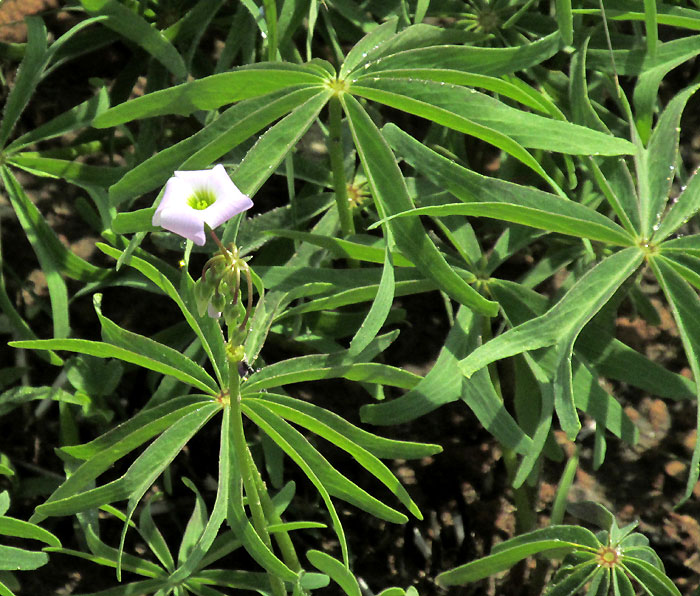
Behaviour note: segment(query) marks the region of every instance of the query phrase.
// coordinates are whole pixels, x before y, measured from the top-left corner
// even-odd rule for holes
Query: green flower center
[[[596,561],[599,566],[606,568],[615,568],[620,562],[620,554],[617,549],[609,546],[602,546],[596,554]]]
[[[207,208],[216,201],[216,197],[213,191],[208,188],[196,189],[193,194],[187,199],[187,204],[192,208],[196,210],[203,210]]]

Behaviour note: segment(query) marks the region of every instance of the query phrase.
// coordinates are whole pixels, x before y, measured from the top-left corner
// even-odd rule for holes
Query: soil
[[[396,461],[388,464],[405,484],[425,519],[392,526],[338,501],[353,559],[353,569],[369,595],[390,586],[415,586],[421,595],[444,594],[433,584],[437,573],[489,553],[493,544],[515,535],[516,520],[500,447],[461,401],[445,406],[413,423],[378,429],[379,434],[442,445],[442,454],[416,461]],[[611,386],[640,431],[640,442],[633,447],[608,437],[608,453],[600,470],[593,470],[593,426],[585,418],[578,473],[569,499],[599,501],[616,514],[620,524],[636,521],[666,566],[666,571],[684,596],[700,587],[700,483],[689,501],[676,510],[684,491],[688,464],[695,441],[695,403],[667,402],[623,386]],[[22,409],[0,419],[1,451],[11,459],[22,479],[19,492],[12,492],[12,515],[26,520],[64,471],[53,449],[59,443],[56,407],[48,415],[38,419],[31,409]],[[440,296],[430,294],[396,301],[412,323],[401,327],[401,337],[385,356],[387,362],[425,374],[430,369],[449,327]],[[45,281],[23,233],[5,197],[0,197],[0,212],[9,288],[35,329],[49,329]],[[75,217],[75,190],[58,182],[21,175],[22,183],[61,239],[83,258],[105,265],[93,246],[98,237]],[[22,595],[43,596],[93,592],[117,585],[112,571],[74,557],[53,554],[49,564],[33,572],[19,574]],[[619,339],[668,367],[689,376],[677,332],[662,302],[655,303],[663,324],[653,328],[631,313],[617,319]],[[210,507],[213,500],[212,481],[216,473],[216,425],[209,424],[174,462],[174,479],[185,475],[200,486]],[[83,99],[84,90],[70,77],[54,76],[51,88],[43,87],[22,118],[20,127],[27,129]],[[108,298],[112,307],[124,303],[116,322],[146,334],[163,329],[172,313],[147,297],[135,304],[127,292],[115,289]],[[342,382],[294,386],[294,393],[329,408],[352,421],[358,421],[358,408],[369,400],[350,385]],[[26,33],[20,16],[47,10],[49,27],[61,31],[60,13],[49,12],[59,5],[55,0],[6,0],[0,7],[0,40],[18,42]],[[192,491],[177,483],[154,517],[173,549],[193,506]],[[448,590],[450,595],[526,596],[530,566],[522,565],[511,572],[476,584]],[[539,486],[533,488],[539,525],[546,525],[563,464],[546,462]],[[317,519],[318,496],[301,475],[291,471],[298,487],[292,513],[297,519]],[[117,408],[126,416],[142,406],[144,376],[131,372],[119,390]],[[74,302],[70,315],[79,337],[97,337],[99,333],[90,298]],[[45,527],[61,537],[66,548],[83,549],[70,519],[51,519]],[[324,453],[334,465],[363,487],[368,482],[354,462],[324,445]],[[330,532],[305,536],[299,532],[300,552],[306,547],[338,551]],[[57,372],[29,355],[32,384],[51,383]],[[105,516],[101,524],[107,544],[116,545],[121,527]],[[132,531],[127,542],[127,551],[145,556],[145,548]],[[0,352],[3,366],[18,365],[17,352],[7,349]],[[99,431],[98,425],[86,421],[81,431],[84,439]],[[92,76],[99,76],[100,59],[88,58]],[[112,52],[104,62],[109,74],[119,57]],[[15,490],[18,486],[0,476],[0,488]],[[559,434],[558,439],[569,455],[574,446]],[[695,153],[695,138],[686,141],[685,153]],[[333,586],[317,594],[337,594]],[[4,74],[10,76],[13,68],[4,66]]]

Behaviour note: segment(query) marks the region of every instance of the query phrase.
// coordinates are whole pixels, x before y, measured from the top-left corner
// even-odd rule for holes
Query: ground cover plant
[[[696,143],[700,2],[565,0],[321,0],[77,0],[41,11],[15,2],[6,5],[23,19],[24,39],[2,42],[4,108],[0,125],[0,177],[4,202],[0,295],[2,329],[8,340],[0,372],[0,594],[349,594],[678,595],[700,593],[698,502],[700,466],[697,399],[700,370],[700,239],[695,218],[700,206]],[[645,341],[623,341],[625,320],[647,334],[667,332],[667,347],[654,353]],[[675,443],[654,436],[665,423],[684,431]],[[653,464],[632,462],[640,451],[653,455]],[[639,414],[651,402],[651,431]]]

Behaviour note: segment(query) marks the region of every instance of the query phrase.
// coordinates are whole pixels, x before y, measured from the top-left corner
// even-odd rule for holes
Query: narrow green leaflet
[[[249,397],[263,399],[268,402],[273,402],[296,410],[314,418],[326,426],[362,447],[377,457],[382,458],[393,458],[412,459],[431,456],[441,452],[442,448],[438,445],[407,442],[385,438],[368,432],[350,423],[340,416],[320,407],[305,401],[284,395],[266,392],[262,392]]]
[[[126,170],[122,168],[101,166],[92,166],[73,160],[68,160],[45,157],[35,152],[23,152],[11,156],[7,161],[11,164],[24,170],[40,176],[60,178],[80,186],[108,186],[119,180]]]
[[[137,365],[150,370],[171,376],[206,393],[215,395],[219,391],[214,389],[215,385],[211,386],[211,381],[206,382],[194,376],[169,363],[169,355],[164,357],[161,352],[158,359],[127,349],[107,343],[77,339],[51,339],[47,340],[38,340],[16,341],[7,344],[11,347],[29,349],[54,350],[62,350],[105,358],[114,358]],[[156,355],[159,351],[155,346],[149,349],[152,355]]]
[[[369,53],[377,48],[396,34],[398,20],[395,18],[388,20],[381,25],[375,28],[356,43],[347,55],[339,72],[338,77],[343,80],[359,65],[367,61]]]
[[[104,280],[111,272],[91,264],[76,255],[64,245],[26,194],[10,170],[3,167],[0,172],[14,210],[30,241],[44,260],[49,261],[55,265],[47,267],[49,272],[56,268],[63,274],[71,278],[84,282],[95,282]]]
[[[474,38],[469,32],[461,31],[456,28],[446,28],[421,23],[403,28],[397,35],[388,36],[388,31],[396,28],[397,18],[393,17],[380,26],[382,31],[376,34],[374,29],[366,37],[359,41],[360,51],[354,54],[352,50],[348,55],[349,61],[347,66],[343,65],[339,78],[344,79],[351,78],[377,65],[381,64],[384,59],[400,55],[407,51],[432,47],[453,47],[445,44],[462,44],[470,41]]]
[[[362,593],[358,583],[354,576],[344,564],[329,555],[323,552],[315,550],[309,550],[306,554],[309,561],[316,568],[329,576],[334,582],[338,584],[347,596],[361,596]]]
[[[288,238],[316,245],[326,249],[337,257],[347,258],[374,263],[384,263],[386,258],[386,249],[378,245],[369,245],[360,241],[371,239],[376,242],[377,238],[368,236],[351,236],[345,239],[335,238],[323,235],[284,229],[273,229],[266,232],[275,236]],[[398,252],[392,252],[390,257],[395,267],[411,267],[414,265]]]
[[[252,197],[262,185],[275,171],[284,158],[290,152],[316,119],[319,113],[330,97],[330,90],[322,89],[273,126],[259,138],[233,173],[232,178],[241,191]]]
[[[87,444],[62,448],[58,453],[62,457],[68,456],[85,460],[51,495],[44,504],[62,500],[78,493],[92,482],[119,459],[138,448],[147,441],[168,429],[179,420],[211,403],[211,399],[207,397],[188,396],[171,400],[155,408],[142,412]],[[38,511],[32,516],[31,521],[40,522],[47,516]]]
[[[580,237],[585,237],[624,246],[631,246],[635,241],[625,230],[600,213],[581,204],[536,189],[481,175],[467,169],[436,153],[394,125],[388,124],[383,129],[383,134],[396,152],[432,182],[468,204],[428,207],[410,210],[410,214],[427,213],[439,215],[442,210],[444,215],[455,214],[481,214],[492,217]]]
[[[99,454],[107,454],[115,459],[111,460],[110,464],[124,454],[169,426],[173,421],[182,416],[190,410],[212,401],[211,395],[187,395],[173,398],[157,406],[145,409],[89,442],[85,444],[65,446],[57,449],[57,453],[61,458],[65,454],[76,459],[93,462],[97,459]],[[71,477],[79,476],[75,470]]]
[[[199,388],[203,386],[214,395],[219,392],[219,388],[215,380],[199,365],[177,350],[142,335],[131,332],[122,328],[101,313],[101,294],[96,294],[93,299],[95,309],[101,325],[103,340],[118,347],[138,353],[146,357],[177,370],[193,379],[197,379],[201,384]]]
[[[513,73],[537,65],[551,57],[559,50],[561,41],[558,31],[532,43],[508,48],[487,48],[462,45],[441,45],[434,47],[401,50],[392,55],[383,56],[363,66],[362,74],[394,69],[433,68],[438,64],[441,68],[466,71],[471,73],[498,76]]]
[[[16,571],[23,570],[34,570],[48,563],[49,559],[47,553],[31,551],[15,547],[0,545],[0,570]]]
[[[256,400],[267,408],[286,420],[303,427],[330,442],[348,453],[361,465],[387,487],[416,518],[423,519],[422,514],[405,489],[387,467],[375,456],[361,446],[348,439],[346,436],[308,414],[296,408],[268,400],[263,397]]]
[[[0,273],[0,310],[7,318],[9,324],[15,336],[21,339],[30,340],[38,339],[36,335],[25,320],[21,316],[15,307],[14,303],[10,298],[6,290],[4,279]],[[42,352],[37,355],[42,359],[51,364],[59,366],[63,364],[63,360],[58,355],[53,352]]]
[[[354,85],[350,88],[354,94],[422,117],[447,127],[481,139],[505,151],[529,167],[538,174],[554,188],[558,187],[538,162],[520,143],[500,131],[477,122],[473,119],[455,113],[441,106],[437,106],[408,96],[364,86]]]
[[[525,82],[515,78],[508,80],[491,76],[441,68],[417,68],[413,69],[400,69],[381,71],[361,76],[353,80],[353,85],[363,86],[366,81],[371,87],[373,82],[382,78],[395,79],[404,78],[423,81],[431,81],[441,84],[451,84],[485,89],[506,97],[511,98],[531,108],[561,120],[565,120],[565,117],[558,108]]]
[[[9,536],[37,540],[54,547],[60,547],[62,542],[52,533],[32,523],[6,516],[0,516],[0,535],[5,536]]]
[[[167,89],[157,91],[118,105],[99,115],[94,122],[94,127],[105,128],[144,118],[167,114],[187,115],[198,110],[212,110],[234,102],[263,95],[292,86],[306,85],[320,87],[324,81],[321,77],[307,69],[274,63],[270,66],[260,65],[231,71],[202,78]]]
[[[178,555],[178,568],[170,577],[171,583],[179,582],[189,577],[201,566],[201,562],[210,550],[222,524],[226,520],[229,498],[229,492],[232,486],[231,469],[234,458],[232,451],[234,447],[231,438],[231,408],[224,408],[220,436],[219,461],[216,496],[211,515],[207,518],[204,510],[204,526],[200,528],[195,540],[189,546],[185,553],[182,549]],[[182,547],[187,543],[183,534]],[[201,497],[197,495],[198,506],[203,507],[199,504]]]
[[[357,100],[346,93],[341,98],[360,157],[371,187],[374,199],[383,215],[389,215],[414,208],[408,194],[405,182],[394,157],[379,131]],[[484,298],[462,280],[446,262],[441,254],[418,221],[409,220],[392,222],[390,228],[397,245],[407,258],[413,262],[419,270],[453,298],[481,313],[493,317],[497,312],[498,308],[496,304]]]
[[[67,286],[60,273],[60,267],[55,245],[42,242],[41,234],[49,228],[35,207],[28,198],[12,173],[6,166],[0,166],[0,175],[14,210],[37,257],[48,286],[53,326],[53,333],[56,338],[68,337],[70,331]],[[70,252],[64,248],[63,253]]]
[[[648,51],[651,56],[654,56],[657,50],[658,38],[657,9],[657,0],[644,0],[645,25],[647,40],[647,45]]]
[[[287,384],[321,379],[342,378],[358,381],[376,383],[405,388],[412,388],[420,381],[421,377],[402,369],[377,363],[352,362],[351,358],[356,355],[361,361],[362,355],[351,354],[348,351],[326,355],[314,355],[292,358],[266,366],[258,372],[254,373],[242,387],[242,393],[246,395],[252,392],[281,386]]]
[[[602,225],[597,221],[590,221],[600,219],[598,213],[577,203],[551,195],[541,202],[541,206],[533,208],[528,205],[516,204],[505,202],[480,202],[453,204],[416,208],[408,212],[397,214],[382,221],[388,221],[396,218],[417,217],[421,215],[438,216],[458,215],[484,217],[515,223],[579,238],[585,238],[620,246],[630,246],[634,242],[623,230],[615,230],[609,225]],[[561,213],[554,213],[546,208],[551,205],[558,209]],[[520,197],[523,203],[527,203],[527,196]],[[462,188],[462,193],[468,190]]]
[[[663,256],[658,255],[648,260],[662,288],[670,306],[684,346],[684,350],[695,379],[700,379],[700,302],[696,293],[674,268],[671,261]],[[692,457],[689,476],[686,486],[684,501],[690,497],[700,474],[700,442],[696,442]],[[700,432],[700,407],[697,411],[696,427]]]
[[[147,544],[149,548],[156,556],[165,569],[171,574],[174,569],[174,561],[169,548],[165,539],[153,520],[151,509],[151,505],[159,495],[157,493],[149,498],[142,509],[139,516],[138,528],[139,532]]]
[[[35,16],[28,16],[25,21],[27,28],[27,41],[24,57],[16,75],[15,82],[6,99],[0,126],[0,147],[5,145],[14,127],[17,123],[21,114],[32,96],[35,88],[38,84],[46,64],[47,46],[47,32],[42,19]]]
[[[674,97],[665,108],[653,130],[646,150],[642,151],[638,161],[640,186],[640,202],[642,233],[648,238],[660,227],[662,215],[668,199],[675,173],[678,156],[678,144],[680,136],[680,118],[687,102],[700,87],[700,85],[695,85],[686,89]]]
[[[222,409],[219,403],[211,403],[200,407],[180,418],[165,431],[140,455],[122,476],[106,485],[42,504],[36,508],[36,515],[47,516],[66,516],[124,499],[130,499],[133,504],[134,495],[140,497],[178,454],[190,438],[213,416]]]
[[[479,347],[458,364],[466,378],[494,361],[539,348],[556,345],[559,361],[556,367],[553,379],[555,390],[555,404],[562,426],[568,435],[575,437],[580,426],[574,407],[572,383],[571,358],[574,342],[585,325],[612,296],[620,286],[639,266],[644,255],[636,248],[628,248],[606,258],[585,274],[559,302],[546,313],[511,329]]]
[[[637,149],[629,141],[575,124],[545,117],[511,107],[496,99],[472,89],[450,84],[416,79],[391,79],[382,77],[376,80],[368,78],[363,79],[363,86],[351,85],[352,92],[420,116],[423,112],[433,119],[439,115],[429,110],[428,105],[454,117],[472,121],[501,133],[526,147],[579,155],[608,155],[631,154]],[[446,114],[442,119],[445,126],[455,127]]]
[[[567,45],[571,45],[573,42],[573,20],[571,0],[556,0],[556,14],[559,31],[563,40]]]
[[[258,425],[267,435],[272,440],[297,464],[312,483],[321,496],[332,520],[334,530],[339,541],[344,561],[348,566],[349,557],[347,543],[343,527],[334,505],[331,499],[331,495],[325,484],[319,476],[319,466],[314,469],[302,452],[306,451],[316,455],[318,460],[327,461],[308,444],[308,449],[305,449],[306,440],[296,431],[283,420],[265,408],[255,409],[253,401],[242,405],[242,409],[246,415]],[[347,480],[328,464],[332,471],[343,479]],[[248,407],[252,402],[253,408]]]
[[[660,83],[669,71],[700,54],[699,36],[692,36],[657,44],[657,52],[651,55],[646,47],[611,51],[607,48],[589,50],[588,67],[593,70],[612,73],[614,64],[618,75],[638,76],[634,92],[634,102],[637,114],[636,124],[642,140],[646,141],[651,129],[653,113],[656,105]]]
[[[243,412],[271,436],[290,457],[303,469],[311,481],[316,485],[315,476],[329,494],[345,501],[381,519],[394,523],[404,523],[408,520],[406,516],[372,496],[334,468],[301,433],[258,400],[247,400],[242,405]],[[313,471],[313,475],[308,475],[306,468]]]
[[[162,32],[148,23],[134,11],[128,8],[116,0],[80,0],[83,7],[91,16],[104,16],[108,17],[102,23],[139,46],[149,53],[179,79],[184,79],[187,73],[187,69],[183,60],[179,53]]]
[[[671,256],[675,253],[680,253],[680,255],[688,254],[696,257],[700,257],[700,234],[691,234],[693,235],[681,236],[668,240],[659,245],[659,252]]]
[[[505,408],[486,371],[476,374],[469,382],[465,381],[457,366],[459,359],[475,349],[480,342],[480,332],[481,324],[477,316],[466,308],[462,307],[457,314],[454,325],[451,330],[434,366],[420,382],[402,397],[383,403],[366,405],[361,408],[362,421],[379,425],[403,423],[420,417],[447,403],[462,399],[475,414],[484,427],[503,444],[523,455],[531,451],[532,443]]]
[[[568,542],[555,538],[536,540],[503,549],[496,553],[439,574],[436,579],[438,585],[445,586],[460,585],[478,580],[508,569],[520,561],[532,555],[556,549],[560,552],[564,549],[575,550],[580,546],[575,543]]]
[[[109,97],[105,87],[100,87],[96,94],[89,99],[43,124],[31,130],[12,141],[6,148],[7,153],[16,151],[38,141],[51,139],[90,125],[94,118],[109,107]]]
[[[663,217],[652,237],[653,243],[657,245],[677,230],[683,225],[700,210],[700,177],[695,170],[686,187],[682,189],[681,194],[672,202],[671,206]],[[666,248],[667,244],[665,243],[660,246],[663,251]]]
[[[395,286],[394,263],[387,238],[387,245],[385,251],[385,257],[381,280],[374,300],[365,318],[352,339],[349,348],[349,354],[355,355],[361,353],[377,335],[387,320],[393,303]]]
[[[212,122],[190,137],[162,150],[127,172],[120,180],[109,188],[111,204],[117,205],[161,186],[178,169],[201,169],[206,167],[273,121],[290,111],[317,93],[318,89],[306,87],[300,89],[291,87],[279,91],[242,101],[227,109]]]
[[[607,430],[631,444],[636,444],[637,430],[633,422],[627,417],[618,400],[603,390],[598,381],[599,373],[618,372],[618,363],[613,360],[618,354],[621,359],[619,367],[629,367],[622,375],[621,380],[635,386],[646,387],[650,373],[640,373],[640,378],[636,379],[635,372],[652,363],[644,357],[615,339],[593,319],[581,332],[576,342],[577,355],[573,369],[574,402],[577,408],[584,411],[595,420],[598,426]],[[517,326],[546,312],[548,302],[545,298],[513,282],[492,278],[489,282],[489,289],[498,301],[513,326]],[[557,358],[556,347],[529,354],[527,361],[544,397],[548,397],[547,391],[551,391],[551,383],[548,378],[541,379],[540,370],[544,372],[546,377],[554,374]],[[661,375],[659,385],[666,381],[676,391],[685,384],[679,380],[679,375],[672,375],[660,367],[667,375]],[[610,361],[610,366],[603,368],[605,363]],[[592,359],[595,369],[588,364]],[[611,378],[620,378],[612,373]]]
[[[127,264],[137,270],[150,280],[177,304],[186,320],[199,339],[214,369],[216,378],[221,386],[225,385],[224,378],[221,371],[225,369],[222,364],[224,358],[223,354],[224,346],[220,334],[213,336],[214,345],[211,345],[201,326],[195,309],[191,309],[183,300],[173,284],[165,275],[154,266],[146,261],[135,256],[130,256]],[[124,252],[99,242],[96,246],[106,254],[116,259],[120,259]]]
[[[649,592],[655,596],[681,596],[681,593],[673,583],[672,580],[661,571],[646,561],[633,557],[623,557],[623,566],[630,575],[646,588]]]

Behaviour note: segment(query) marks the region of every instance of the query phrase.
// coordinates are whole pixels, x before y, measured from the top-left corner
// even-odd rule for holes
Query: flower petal
[[[204,245],[206,240],[204,226],[203,211],[197,211],[186,205],[182,207],[174,207],[163,210],[160,214],[159,225],[168,230],[183,237],[191,240],[196,244],[200,246]]]
[[[174,208],[180,208],[188,206],[186,201],[192,193],[191,187],[185,182],[172,176],[167,182],[163,196],[152,219],[152,225],[157,226],[161,226],[161,215],[164,210]]]
[[[224,166],[220,164],[211,170],[196,170],[174,171],[174,177],[189,185],[193,190],[196,189],[206,188],[210,186],[210,181],[213,170],[219,167],[225,171]]]

